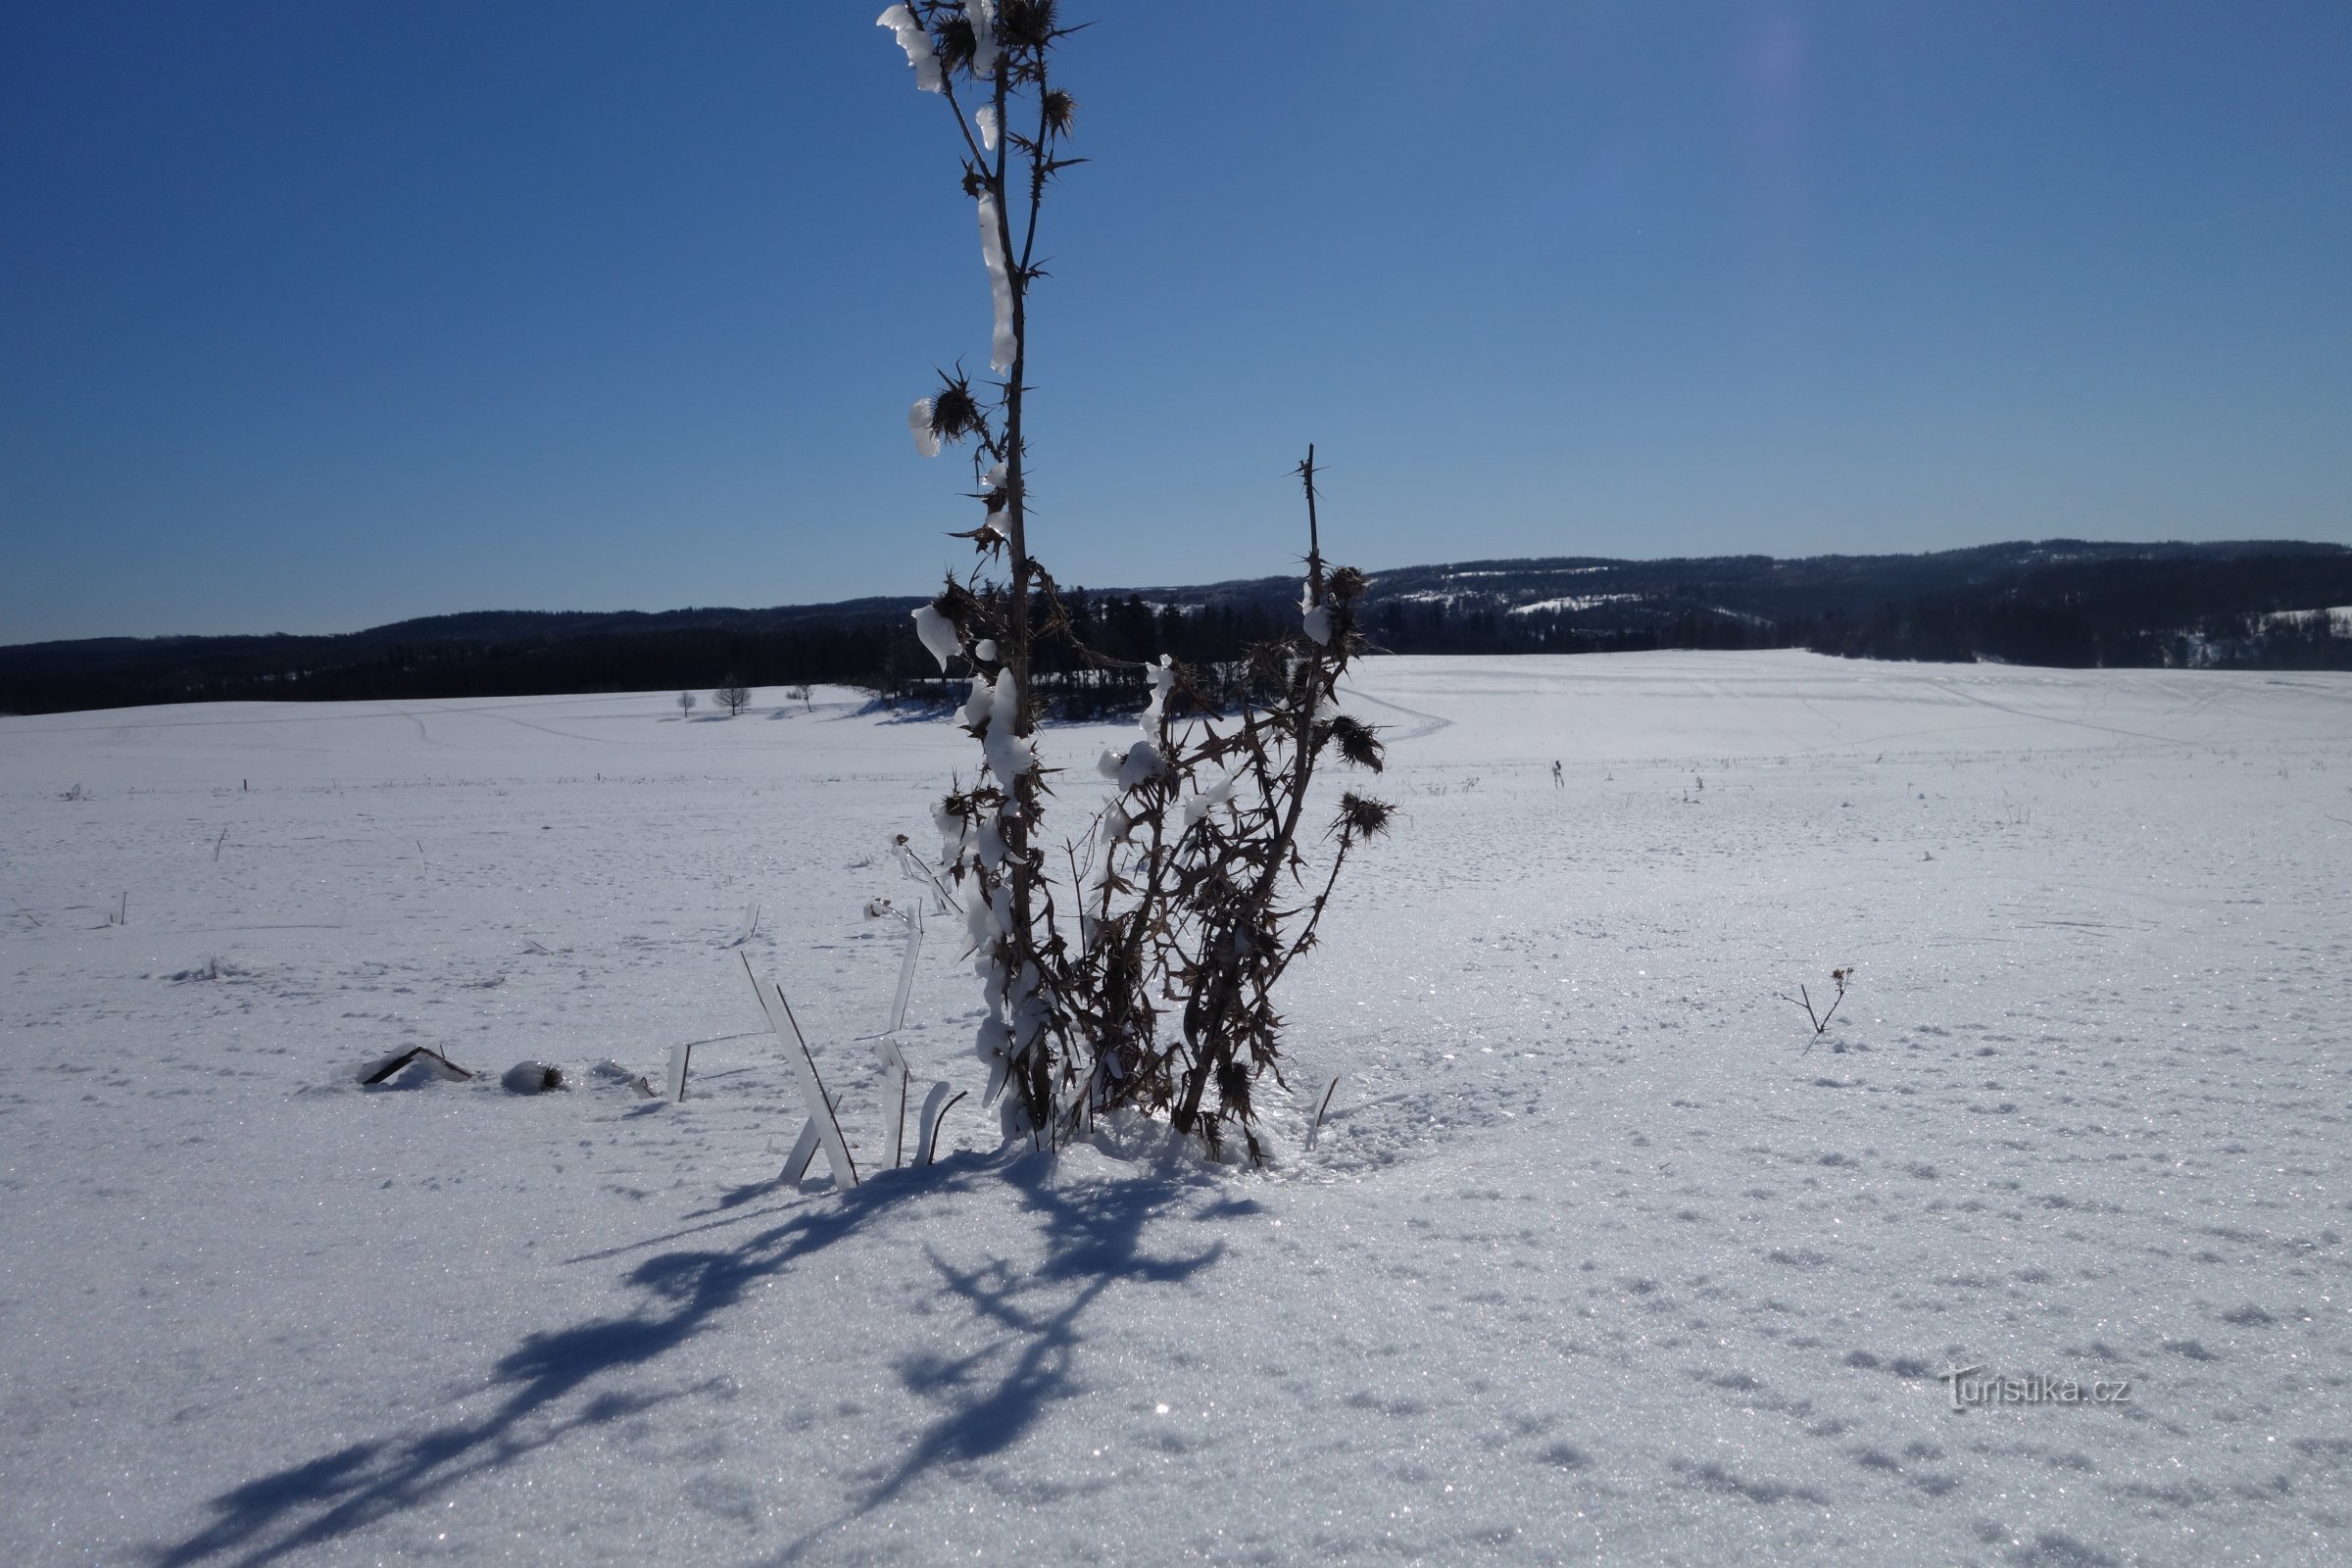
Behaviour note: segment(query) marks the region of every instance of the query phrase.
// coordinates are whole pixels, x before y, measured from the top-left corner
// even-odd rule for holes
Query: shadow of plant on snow
[[[805,1536],[786,1555],[798,1556],[835,1528],[890,1502],[931,1468],[987,1457],[1013,1446],[1053,1403],[1082,1392],[1073,1374],[1084,1316],[1114,1283],[1183,1283],[1223,1255],[1222,1241],[1187,1256],[1152,1256],[1142,1250],[1148,1229],[1200,1190],[1169,1174],[1056,1183],[1051,1158],[958,1155],[921,1174],[916,1192],[901,1181],[879,1181],[808,1205],[728,1249],[673,1249],[646,1257],[625,1278],[645,1296],[636,1311],[529,1335],[460,1399],[497,1393],[497,1403],[478,1415],[349,1446],[238,1486],[211,1499],[212,1522],[183,1541],[151,1549],[157,1568],[219,1560],[258,1566],[326,1543],[423,1504],[581,1433],[715,1391],[725,1379],[659,1390],[643,1386],[652,1368],[761,1284],[858,1232],[910,1198],[971,1192],[982,1176],[1000,1176],[1020,1191],[1023,1211],[1039,1218],[1045,1256],[1030,1269],[1000,1259],[961,1269],[927,1248],[945,1296],[998,1330],[982,1348],[955,1358],[913,1353],[897,1363],[902,1385],[939,1411],[897,1465],[841,1516]],[[720,1206],[746,1210],[639,1244],[630,1250],[770,1216],[736,1192]],[[1191,1212],[1201,1219],[1237,1211],[1228,1201]]]
[[[1000,1332],[970,1353],[951,1357],[919,1352],[902,1357],[897,1369],[904,1388],[941,1410],[898,1463],[843,1514],[804,1536],[779,1560],[799,1560],[838,1527],[889,1503],[925,1473],[941,1466],[983,1459],[1012,1447],[1053,1404],[1085,1392],[1074,1370],[1084,1317],[1107,1290],[1122,1284],[1182,1284],[1221,1259],[1227,1245],[1220,1240],[1189,1255],[1152,1255],[1142,1250],[1148,1229],[1200,1191],[1168,1176],[1136,1176],[1054,1185],[1052,1161],[1027,1155],[1006,1172],[1022,1191],[1025,1210],[1041,1219],[1046,1255],[1027,1271],[1001,1258],[960,1269],[930,1247],[925,1250],[947,1293]],[[1190,1212],[1196,1220],[1256,1211],[1251,1200],[1231,1200]]]

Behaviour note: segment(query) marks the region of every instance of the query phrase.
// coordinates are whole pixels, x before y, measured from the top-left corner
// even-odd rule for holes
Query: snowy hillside
[[[1365,854],[1289,993],[1294,1091],[1342,1075],[1315,1150],[1279,1091],[1274,1166],[1219,1170],[1127,1129],[1053,1161],[998,1153],[971,1099],[949,1113],[942,1160],[837,1194],[774,1181],[801,1115],[738,956],[786,986],[865,1160],[880,1141],[871,1051],[900,964],[899,929],[867,901],[914,898],[887,851],[976,750],[949,726],[864,717],[844,691],[681,721],[670,696],[152,709],[0,719],[0,1563],[1470,1562],[2333,1562],[2352,1552],[2352,677],[1877,664],[1791,654],[1372,661],[1351,708],[1387,730],[1398,831]],[[903,1041],[917,1072],[971,1087],[976,983],[937,922]],[[2072,1381],[2108,1398],[1955,1409],[1943,1371]],[[1103,728],[1052,733],[1066,807],[1091,806]],[[368,1061],[418,1044],[482,1075],[356,1084]],[[1820,1042],[1790,995],[1850,964],[1851,992]],[[699,1041],[683,1104],[628,1087]],[[574,1088],[513,1096],[498,1076],[532,1057],[561,1065]]]

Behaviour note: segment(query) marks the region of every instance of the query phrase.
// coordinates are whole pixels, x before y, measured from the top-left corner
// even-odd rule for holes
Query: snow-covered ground
[[[872,1056],[900,945],[866,901],[909,896],[886,851],[976,749],[943,724],[876,721],[839,694],[682,722],[668,695],[433,703],[203,707],[0,719],[0,1562],[1738,1562],[2323,1563],[2352,1554],[2352,1197],[2341,1168],[2352,1148],[2352,678],[1868,664],[1779,654],[1369,662],[1352,707],[1388,731],[1398,831],[1366,854],[1289,997],[1294,1088],[1344,1075],[1317,1150],[1286,1105],[1272,1169],[1217,1170],[1130,1133],[1049,1161],[995,1152],[969,1100],[949,1116],[947,1158],[840,1194],[774,1183],[800,1113],[734,947],[748,903],[764,912],[743,953],[788,988],[863,1152],[877,1142]],[[905,1043],[918,1072],[971,1083],[976,986],[937,923]],[[2121,1400],[1953,1410],[1942,1371],[2130,1384]],[[370,1058],[421,1043],[486,1074],[476,1082],[356,1086]],[[597,1063],[656,1074],[684,1041],[704,1041],[685,1103],[643,1101]],[[1786,994],[1851,963],[1853,988],[1822,1043]],[[1108,729],[1054,734],[1073,828]],[[571,1092],[509,1096],[497,1074],[534,1056],[567,1068]]]

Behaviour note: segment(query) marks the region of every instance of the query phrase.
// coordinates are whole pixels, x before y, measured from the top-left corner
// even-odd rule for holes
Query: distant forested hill
[[[1852,657],[2088,666],[2352,668],[2352,548],[2290,542],[2115,544],[2057,540],[1918,555],[1778,560],[1763,556],[1636,562],[1584,558],[1471,562],[1379,572],[1364,612],[1369,634],[1387,652],[1494,654],[1796,646]],[[752,686],[813,682],[858,684],[890,697],[945,692],[910,630],[915,598],[878,598],[816,606],[605,613],[488,612],[416,619],[343,635],[110,638],[0,647],[0,711],[30,712],[193,701],[424,698],[707,688],[732,677]],[[1168,654],[1191,663],[1224,662],[1296,620],[1298,581],[1285,576],[1193,586],[1068,592],[1064,602],[1083,640],[1115,661]],[[1114,672],[1077,670],[1066,661],[1049,670],[1062,702],[1082,710],[1126,701],[1131,680]]]

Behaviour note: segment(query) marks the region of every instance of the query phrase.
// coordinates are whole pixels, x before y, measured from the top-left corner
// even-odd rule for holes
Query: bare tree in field
[[[810,685],[803,683],[787,686],[785,693],[788,700],[798,701],[803,704],[805,711],[812,711],[812,689]]]
[[[679,709],[682,720],[690,718],[693,710],[697,704],[697,700],[692,692],[682,691],[676,696],[676,705]]]
[[[714,703],[727,709],[730,718],[737,715],[752,700],[751,692],[733,677],[729,677],[728,682],[713,690],[711,696]]]

